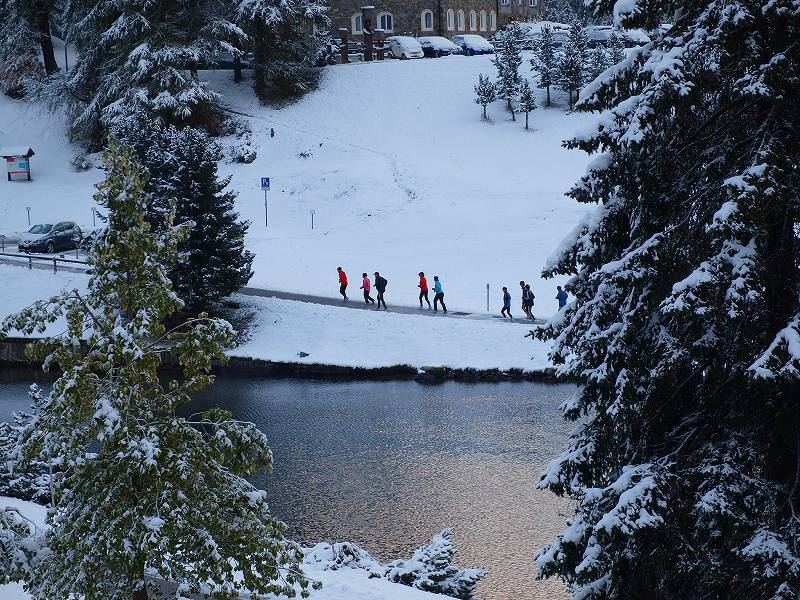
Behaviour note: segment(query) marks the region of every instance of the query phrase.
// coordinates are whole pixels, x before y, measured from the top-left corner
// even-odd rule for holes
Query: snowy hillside
[[[389,279],[388,291],[395,304],[415,304],[417,271],[440,275],[451,309],[485,310],[487,282],[490,286],[492,310],[500,306],[500,286],[507,285],[516,298],[520,278],[533,283],[538,315],[553,313],[556,282],[540,281],[538,274],[546,258],[587,209],[561,196],[583,171],[587,160],[583,153],[561,149],[561,141],[593,117],[567,113],[561,108],[538,108],[531,116],[532,131],[525,132],[519,120],[513,124],[499,101],[488,108],[493,124],[479,121],[480,107],[473,103],[472,87],[479,73],[495,74],[489,56],[335,66],[327,70],[321,89],[298,103],[279,109],[262,107],[247,83],[235,86],[225,71],[205,73],[233,111],[248,115],[259,155],[254,164],[223,164],[221,172],[233,175],[231,186],[239,192],[238,208],[252,223],[247,245],[257,254],[252,285],[292,291],[337,295],[336,266],[342,265],[354,282],[358,273],[380,271]],[[63,119],[2,96],[0,100],[0,145],[29,145],[34,148],[33,183],[0,181],[0,232],[9,235],[27,228],[26,205],[31,207],[32,223],[72,218],[85,228],[92,226],[93,186],[103,175],[96,169],[77,174],[69,164],[78,148],[67,143]],[[271,176],[272,189],[269,195],[269,230],[264,227],[264,197],[259,185],[261,176]],[[315,210],[315,229],[311,231],[309,210]],[[522,71],[531,70],[526,59]]]

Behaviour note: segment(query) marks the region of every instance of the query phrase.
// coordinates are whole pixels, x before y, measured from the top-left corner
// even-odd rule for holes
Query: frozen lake
[[[269,492],[273,512],[290,526],[291,536],[304,542],[354,540],[382,560],[406,555],[445,527],[453,527],[459,566],[484,566],[489,573],[479,592],[484,600],[540,600],[566,597],[560,581],[536,582],[533,557],[537,549],[560,531],[572,511],[568,502],[535,488],[540,471],[565,444],[571,425],[562,421],[557,406],[578,389],[572,386],[531,383],[465,384],[452,382],[430,387],[413,382],[343,382],[285,379],[264,379],[226,375],[192,402],[191,412],[217,405],[230,409],[238,418],[252,421],[269,436],[275,459],[274,473],[255,480]],[[6,419],[12,410],[24,410],[28,405],[26,390],[36,371],[0,371],[0,420]]]

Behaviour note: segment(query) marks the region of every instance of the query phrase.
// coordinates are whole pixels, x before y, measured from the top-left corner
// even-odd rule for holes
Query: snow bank
[[[519,368],[533,371],[548,367],[547,344],[524,337],[530,328],[520,324],[507,322],[500,319],[484,321],[360,310],[285,300],[237,295],[233,298],[240,306],[235,317],[247,324],[245,341],[229,354],[280,362],[301,362],[370,368],[407,364],[414,367],[445,366],[455,368],[500,369]],[[86,289],[88,275],[61,272],[57,275],[47,271],[0,264],[0,279],[4,284],[0,290],[0,319],[31,304],[37,299],[50,297],[65,288]],[[48,334],[56,334],[64,330],[64,322],[56,322],[47,329]],[[310,356],[299,358],[298,352],[306,352]]]
[[[429,600],[446,598],[445,596],[434,594],[379,578],[371,578],[369,572],[356,567],[351,568],[329,569],[327,561],[321,561],[318,555],[313,553],[303,562],[303,569],[309,578],[322,582],[322,590],[311,591],[310,598],[314,600]],[[0,496],[0,508],[13,508],[39,526],[44,526],[46,515],[46,509],[39,505],[6,497]],[[0,585],[0,600],[31,600],[31,596],[24,592],[20,584]]]

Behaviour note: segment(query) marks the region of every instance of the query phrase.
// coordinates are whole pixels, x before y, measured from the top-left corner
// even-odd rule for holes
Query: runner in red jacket
[[[431,304],[427,294],[429,290],[427,280],[425,276],[424,272],[419,272],[420,282],[418,286],[420,290],[419,298],[420,308],[423,308],[423,297],[427,303],[429,309],[431,309]]]
[[[340,286],[340,293],[343,297],[343,301],[345,302],[349,300],[346,294],[346,290],[348,283],[347,277],[345,271],[341,267],[337,267],[338,274]]]

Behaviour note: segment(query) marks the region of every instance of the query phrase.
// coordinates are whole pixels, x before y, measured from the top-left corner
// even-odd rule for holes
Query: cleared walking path
[[[238,293],[249,296],[277,298],[284,300],[301,302],[361,310],[376,310],[375,305],[366,305],[363,301],[360,292],[357,298],[352,298],[347,302],[343,302],[340,297],[330,297],[250,287],[242,287]],[[389,313],[421,315],[436,318],[450,318],[485,321],[496,321],[523,325],[542,324],[546,321],[542,319],[530,320],[522,317],[516,318],[512,321],[502,318],[499,314],[467,312],[451,310],[446,313],[406,305],[391,305],[392,296],[387,293],[387,304]],[[8,257],[0,257],[0,264],[8,264],[23,268],[29,268],[29,262],[26,255],[18,258]],[[57,270],[75,273],[86,273],[87,269],[79,266],[59,264]],[[32,269],[53,271],[52,263],[33,260]],[[40,255],[49,258],[60,257],[61,253],[52,255]],[[70,258],[70,253],[63,253],[64,258]],[[522,315],[520,308],[517,312]]]

